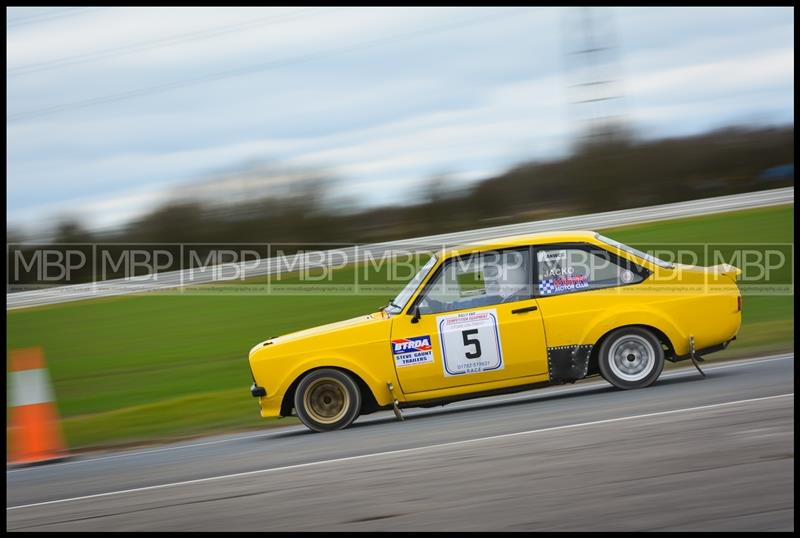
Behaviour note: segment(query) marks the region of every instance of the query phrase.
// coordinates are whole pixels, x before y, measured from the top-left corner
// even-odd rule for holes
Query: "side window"
[[[537,291],[540,296],[555,295],[580,291],[618,286],[638,283],[648,276],[649,271],[599,248],[580,245],[582,246],[557,246],[537,249]]]
[[[418,304],[421,314],[430,314],[475,308],[497,304],[524,300],[532,297],[530,278],[532,271],[529,248],[478,253],[448,260],[426,288]]]

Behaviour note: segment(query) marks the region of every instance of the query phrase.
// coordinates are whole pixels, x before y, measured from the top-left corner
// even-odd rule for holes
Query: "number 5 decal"
[[[466,358],[471,359],[475,359],[481,357],[481,350],[480,341],[476,338],[469,338],[470,336],[479,334],[479,329],[471,329],[462,331],[463,341],[465,347],[471,345],[475,346],[475,352],[466,352],[465,354]]]
[[[496,309],[437,316],[437,321],[443,360],[443,368],[445,377],[479,373],[489,371],[500,370],[504,369]]]

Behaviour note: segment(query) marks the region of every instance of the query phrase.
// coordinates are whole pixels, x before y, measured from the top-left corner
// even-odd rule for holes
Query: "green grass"
[[[271,420],[259,419],[256,401],[239,387],[235,389],[194,394],[176,398],[160,400],[154,403],[132,406],[112,411],[90,415],[80,415],[64,419],[64,427],[73,446],[96,445],[109,442],[103,437],[98,437],[98,432],[125,432],[112,442],[119,445],[126,441],[138,444],[148,440],[161,442],[193,436],[300,423],[293,417]]]
[[[53,382],[68,442],[74,448],[145,442],[294,422],[294,418],[271,422],[260,418],[248,390],[251,380],[246,358],[251,346],[267,337],[375,311],[405,283],[397,280],[385,291],[369,294],[266,295],[257,293],[224,293],[226,286],[216,287],[223,293],[173,292],[93,300],[7,312],[8,349],[42,345]],[[615,239],[641,247],[667,243],[793,243],[793,206],[777,207],[648,224],[602,231]],[[717,359],[787,350],[793,347],[793,296],[745,297],[743,324],[739,338],[728,350],[708,357]],[[387,268],[371,269],[366,276],[363,268],[349,267],[337,271],[329,283],[343,285],[354,281],[356,270],[361,283],[387,283]],[[301,285],[296,276],[281,281],[286,286]],[[265,287],[267,279],[255,279],[245,284]],[[786,273],[775,277],[785,281]]]

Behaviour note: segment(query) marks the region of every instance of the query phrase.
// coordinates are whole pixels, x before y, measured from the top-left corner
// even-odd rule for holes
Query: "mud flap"
[[[689,337],[690,357],[694,365],[700,374],[705,378],[706,374],[702,370],[699,365],[699,362],[703,362],[702,356],[696,355],[695,348],[695,343],[694,338],[691,334]]]
[[[396,417],[399,421],[405,421],[401,410],[399,407],[399,402],[396,397],[393,391],[393,385],[391,382],[387,382],[387,386],[393,401],[393,410]]]
[[[593,345],[576,345],[549,347],[547,348],[549,373],[551,382],[573,382],[586,376],[588,369],[591,352]]]

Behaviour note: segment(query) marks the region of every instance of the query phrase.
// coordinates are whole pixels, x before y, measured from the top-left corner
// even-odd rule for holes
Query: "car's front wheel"
[[[359,416],[361,405],[361,394],[357,384],[350,375],[339,370],[325,368],[310,372],[302,379],[297,387],[294,398],[294,406],[300,420],[310,429],[318,432],[342,429],[350,425]]]
[[[602,377],[615,386],[622,389],[633,389],[646,387],[654,383],[661,373],[664,365],[664,352],[660,343],[653,333],[643,328],[635,327],[627,327],[616,330],[605,339],[598,352],[599,366]]]

